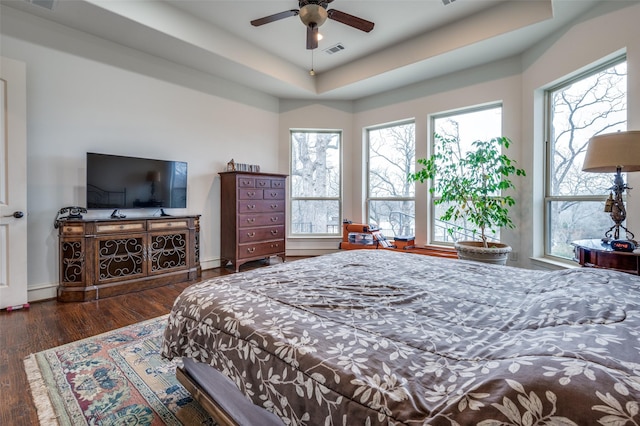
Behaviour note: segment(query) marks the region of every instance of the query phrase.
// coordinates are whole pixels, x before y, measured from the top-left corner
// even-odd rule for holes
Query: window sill
[[[531,257],[530,259],[533,264],[545,269],[551,270],[572,269],[576,268],[580,268],[580,265],[567,259],[566,261],[553,259],[546,257]]]

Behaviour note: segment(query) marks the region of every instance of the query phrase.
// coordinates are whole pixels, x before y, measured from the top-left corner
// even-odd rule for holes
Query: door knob
[[[9,215],[5,215],[4,217],[13,217],[18,219],[23,217],[24,215],[25,214],[21,211],[15,211],[15,212]]]

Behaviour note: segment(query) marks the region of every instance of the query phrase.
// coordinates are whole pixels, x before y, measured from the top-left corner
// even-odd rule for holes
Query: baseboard
[[[51,284],[41,284],[43,285],[29,287],[27,290],[28,294],[28,303],[39,301],[53,299],[57,298],[57,291],[58,285],[56,282]]]
[[[202,260],[200,261],[201,269],[204,270],[213,269],[217,268],[221,266],[221,259],[211,259],[209,260]]]

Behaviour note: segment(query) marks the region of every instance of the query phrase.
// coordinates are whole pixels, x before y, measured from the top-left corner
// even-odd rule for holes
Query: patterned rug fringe
[[[39,368],[35,355],[32,354],[24,359],[24,364],[27,377],[31,390],[33,400],[36,406],[38,416],[40,424],[50,426],[59,425],[59,423],[51,401],[50,396]]]

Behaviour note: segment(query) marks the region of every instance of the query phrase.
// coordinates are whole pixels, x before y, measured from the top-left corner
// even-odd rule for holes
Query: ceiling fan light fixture
[[[306,27],[306,46],[307,50],[313,50],[318,48],[318,42],[321,38],[318,29],[329,19],[368,33],[374,28],[374,23],[358,17],[336,9],[327,10],[327,5],[335,0],[298,0],[299,9],[292,9],[281,12],[250,21],[251,25],[256,27],[293,16],[299,16],[301,21]]]
[[[313,25],[319,27],[324,24],[328,17],[327,10],[321,6],[316,4],[308,4],[299,9],[299,16],[302,22],[307,26]]]

